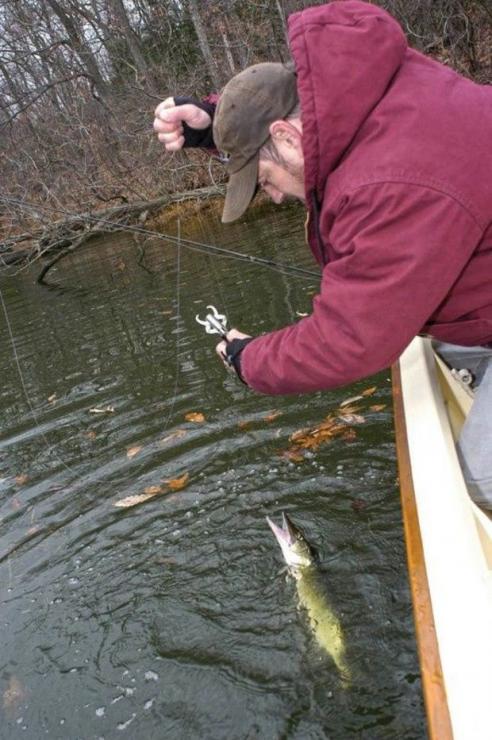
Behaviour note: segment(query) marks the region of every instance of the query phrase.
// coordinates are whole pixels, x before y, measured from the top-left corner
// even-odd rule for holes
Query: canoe
[[[492,740],[492,517],[473,503],[469,496],[454,444],[473,401],[472,393],[434,353],[429,339],[416,337],[392,369],[398,463],[409,576],[412,597],[423,692],[430,740]]]

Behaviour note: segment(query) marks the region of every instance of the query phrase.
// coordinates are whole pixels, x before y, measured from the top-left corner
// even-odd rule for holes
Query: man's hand
[[[211,116],[205,111],[193,104],[187,104],[176,106],[173,97],[168,97],[156,107],[153,127],[159,140],[164,144],[167,151],[172,152],[180,150],[186,142],[183,133],[183,122],[194,129],[203,130],[209,128],[212,122]]]
[[[230,329],[227,334],[226,340],[222,340],[221,342],[216,345],[216,351],[219,356],[228,370],[232,368],[231,367],[227,360],[227,343],[235,339],[250,339],[251,336],[243,333],[235,329]]]

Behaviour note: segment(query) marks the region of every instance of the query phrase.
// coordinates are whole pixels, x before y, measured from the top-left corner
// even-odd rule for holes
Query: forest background
[[[223,167],[207,154],[190,150],[172,155],[165,152],[152,133],[153,110],[162,99],[173,94],[201,96],[220,89],[229,78],[248,65],[263,61],[286,61],[289,57],[285,20],[289,13],[321,2],[295,0],[37,0],[3,0],[0,9],[0,139],[1,181],[0,224],[2,231],[0,258],[5,264],[17,241],[27,241],[65,213],[112,213],[108,207],[142,203],[223,181]],[[376,4],[390,11],[401,23],[411,44],[479,82],[492,82],[492,0],[378,0]],[[38,209],[21,207],[18,202],[36,205]]]

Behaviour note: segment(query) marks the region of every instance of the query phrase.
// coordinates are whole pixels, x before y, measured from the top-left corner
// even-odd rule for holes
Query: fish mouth
[[[286,513],[282,512],[282,527],[278,526],[267,515],[266,519],[272,531],[280,546],[291,547],[294,543],[296,538],[295,533],[295,528]]]

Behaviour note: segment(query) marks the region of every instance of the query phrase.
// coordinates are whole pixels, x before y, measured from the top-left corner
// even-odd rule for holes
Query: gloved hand
[[[215,148],[212,133],[212,121],[216,106],[213,102],[200,101],[190,97],[177,96],[167,98],[156,107],[153,126],[158,138],[165,146],[166,150],[172,152],[177,151],[184,147],[194,147]]]
[[[241,353],[244,348],[254,338],[235,329],[231,329],[227,334],[226,338],[216,345],[216,351],[223,362],[227,369],[233,368],[241,381],[245,382],[241,374],[240,357]]]

